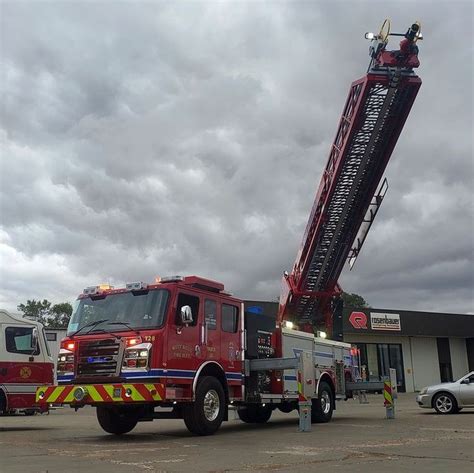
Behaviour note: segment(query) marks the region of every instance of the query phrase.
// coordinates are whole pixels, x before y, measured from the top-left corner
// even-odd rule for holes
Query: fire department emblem
[[[31,369],[29,367],[25,366],[20,369],[20,374],[21,378],[25,379],[30,377],[32,373]]]

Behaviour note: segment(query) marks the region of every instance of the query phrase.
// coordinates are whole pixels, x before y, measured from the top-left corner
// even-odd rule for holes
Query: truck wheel
[[[332,391],[328,383],[321,381],[319,385],[318,394],[318,398],[312,400],[311,421],[314,423],[326,423],[330,421],[332,417],[333,411],[333,396]]]
[[[125,408],[97,406],[97,418],[99,423],[103,430],[109,433],[119,435],[127,433],[134,429],[138,421],[138,412]]]
[[[289,413],[298,408],[296,403],[287,402],[283,402],[278,405],[278,409],[282,412],[285,413]]]
[[[199,382],[196,389],[195,398],[195,402],[184,406],[183,411],[183,418],[186,426],[190,432],[199,435],[210,435],[216,432],[219,428],[224,418],[226,406],[224,390],[220,382],[215,378],[211,376],[205,376]]]
[[[249,406],[242,407],[237,410],[238,415],[241,420],[246,423],[258,423],[262,424],[268,422],[272,414],[272,406],[249,405]]]

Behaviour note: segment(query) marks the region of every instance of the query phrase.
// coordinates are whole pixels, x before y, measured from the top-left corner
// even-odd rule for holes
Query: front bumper
[[[431,405],[432,399],[432,395],[430,394],[426,394],[420,395],[419,393],[416,397],[416,402],[418,403],[419,407],[426,408],[432,408],[432,403]]]
[[[165,385],[156,383],[134,383],[130,384],[95,384],[48,386],[39,387],[36,392],[36,402],[39,406],[46,404],[66,404],[79,406],[86,405],[94,405],[106,403],[115,403],[119,404],[130,403],[144,403],[161,401],[165,399]]]

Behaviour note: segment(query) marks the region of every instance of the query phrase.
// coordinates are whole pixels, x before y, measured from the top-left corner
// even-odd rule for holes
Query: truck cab
[[[186,414],[190,409],[189,404],[199,402],[198,390],[200,382],[212,379],[212,388],[206,404],[221,407],[209,414],[211,425],[227,417],[227,404],[243,398],[243,303],[225,292],[221,283],[194,276],[159,278],[152,284],[131,283],[120,289],[105,285],[86,288],[76,301],[66,337],[62,342],[58,358],[57,377],[59,386],[65,386],[64,390],[46,390],[38,398],[38,402],[69,403],[75,407],[87,404],[97,405],[99,421],[105,430],[117,433],[112,420],[119,412],[125,412],[123,404],[135,401],[145,403],[132,417],[139,418],[154,415],[150,409],[151,405],[168,407],[176,406],[174,415],[183,417],[190,430],[199,432],[203,429],[195,426],[194,413]]]
[[[6,414],[20,410],[26,414],[33,414],[38,411],[47,411],[48,405],[39,406],[35,404],[35,393],[38,386],[53,383],[54,373],[54,366],[42,324],[11,314],[5,310],[0,310],[0,414]]]

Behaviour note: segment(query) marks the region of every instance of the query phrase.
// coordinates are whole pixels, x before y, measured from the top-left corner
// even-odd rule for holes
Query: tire
[[[27,416],[31,416],[35,415],[37,411],[34,409],[27,409],[23,411],[24,415]]]
[[[456,400],[452,394],[444,392],[442,392],[435,395],[433,399],[433,406],[437,413],[442,415],[451,414],[457,413],[459,411]]]
[[[105,432],[117,435],[119,435],[127,433],[134,429],[138,422],[139,417],[137,412],[128,408],[118,407],[113,407],[97,406],[97,418],[100,425]]]
[[[0,415],[5,414],[6,414],[6,398],[4,393],[1,389],[0,392]]]
[[[263,424],[267,422],[270,418],[273,410],[271,406],[265,405],[267,406],[255,405],[250,405],[248,406],[242,407],[237,410],[238,415],[241,420],[246,423],[256,423]]]
[[[183,418],[186,426],[191,433],[202,436],[214,434],[219,428],[224,419],[226,408],[226,402],[224,390],[222,384],[215,378],[211,376],[205,376],[199,382],[196,389],[195,398],[195,402],[184,406],[183,411]]]
[[[318,394],[318,398],[312,400],[311,419],[312,423],[328,423],[331,419],[333,414],[333,410],[334,402],[332,390],[328,383],[324,381],[319,382]]]
[[[281,412],[285,413],[289,413],[296,409],[297,409],[297,404],[289,402],[283,402],[278,405],[278,408]]]

